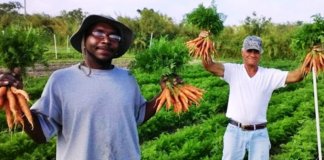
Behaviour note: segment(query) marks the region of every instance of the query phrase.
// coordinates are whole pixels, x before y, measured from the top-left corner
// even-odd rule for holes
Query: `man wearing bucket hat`
[[[84,61],[67,68],[57,70],[50,76],[41,96],[33,105],[31,109],[34,120],[34,129],[29,125],[26,117],[24,117],[25,125],[24,131],[35,141],[39,143],[44,143],[56,134],[57,138],[56,159],[61,160],[70,160],[74,159],[79,160],[123,160],[127,159],[136,160],[140,160],[140,150],[139,139],[137,131],[137,126],[149,119],[155,114],[156,108],[155,98],[147,102],[141,94],[140,89],[135,79],[129,71],[115,66],[111,63],[113,59],[122,56],[129,48],[133,39],[133,32],[126,26],[110,17],[98,15],[90,15],[85,18],[77,32],[70,39],[72,46],[84,56]],[[162,89],[165,87],[165,83],[162,78],[160,84]]]
[[[271,68],[264,68],[258,65],[263,51],[261,38],[257,36],[247,36],[244,40],[241,52],[243,64],[212,62],[214,61],[208,62],[203,61],[203,64],[206,70],[220,77],[229,84],[230,90],[226,116],[229,120],[224,137],[223,160],[236,160],[244,158],[247,149],[249,153],[249,159],[253,159],[264,160],[269,159],[270,142],[268,132],[266,127],[267,123],[266,114],[271,95],[274,90],[285,86],[286,84],[298,82],[302,80],[304,76],[300,68],[293,71],[283,71]]]

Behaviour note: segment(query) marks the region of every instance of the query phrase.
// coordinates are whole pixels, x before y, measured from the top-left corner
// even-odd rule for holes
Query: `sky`
[[[212,0],[114,0],[116,1],[108,0],[0,0],[0,3],[6,3],[14,1],[20,2],[24,6],[26,3],[26,11],[28,14],[43,13],[53,16],[59,16],[62,10],[71,11],[75,9],[81,8],[83,12],[86,12],[90,14],[100,14],[111,15],[112,17],[123,16],[133,18],[140,17],[136,10],[145,8],[152,9],[157,12],[172,18],[176,22],[180,22],[186,14],[191,12],[201,4],[208,8],[211,4]],[[243,23],[245,18],[249,16],[252,17],[252,13],[255,12],[258,18],[262,17],[271,18],[271,22],[276,23],[292,23],[298,21],[309,23],[313,22],[312,15],[319,14],[323,17],[324,15],[324,0],[215,0],[217,12],[227,15],[223,25],[239,25]],[[24,13],[24,9],[22,9],[20,13]]]

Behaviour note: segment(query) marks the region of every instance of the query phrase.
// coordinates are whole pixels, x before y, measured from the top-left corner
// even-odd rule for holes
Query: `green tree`
[[[312,47],[313,46],[319,44],[323,45],[324,43],[324,17],[323,17],[319,14],[312,16],[314,22],[309,24],[304,24],[297,30],[292,39],[291,47],[293,51],[299,54],[304,55],[306,51],[307,53]]]
[[[22,5],[18,2],[11,2],[7,3],[0,3],[0,29],[3,28],[4,28],[12,24],[16,24],[21,22],[22,20],[23,22],[23,16],[18,13],[18,10],[22,8]]]
[[[242,40],[246,35],[246,33],[243,27],[241,26],[227,26],[229,27],[225,27],[218,37],[215,44],[216,44],[216,49],[219,54],[223,57],[230,58],[237,58],[241,57]]]
[[[148,44],[151,38],[151,34],[154,38],[159,38],[163,36],[167,36],[171,39],[175,37],[175,35],[178,31],[176,26],[171,18],[167,16],[157,12],[152,9],[149,9],[145,8],[141,10],[136,11],[140,14],[140,18],[138,20],[140,29],[139,34],[141,34],[141,36],[146,37],[146,43]]]
[[[20,27],[21,26],[29,27],[28,26],[35,28],[39,28],[42,29],[44,36],[44,41],[51,41],[53,36],[54,31],[55,33],[55,28],[52,26],[54,26],[53,22],[53,18],[51,16],[44,13],[40,14],[36,13],[38,14],[27,15],[21,22],[19,22]]]
[[[61,11],[61,12],[60,16],[54,18],[55,22],[55,33],[59,35],[60,38],[61,36],[61,40],[65,40],[67,36],[71,36],[78,28],[82,21],[86,16],[88,13],[83,11],[81,8],[79,8],[71,11],[67,11],[65,10]]]
[[[20,2],[11,2],[7,3],[0,3],[0,16],[6,14],[18,14],[18,10],[22,8],[23,8],[23,7]]]
[[[38,28],[42,28],[48,32],[53,33],[53,28],[51,26],[52,22],[52,18],[48,15],[43,13],[44,14],[39,14],[27,15],[26,17],[25,24],[22,25],[31,25],[33,27]]]
[[[267,25],[269,25],[271,22],[271,18],[262,17],[258,17],[255,11],[254,13],[253,11],[252,16],[252,17],[249,16],[245,18],[243,26],[248,34],[250,35],[254,35],[261,36],[261,34],[265,33]]]
[[[269,23],[267,27],[268,29],[267,33],[262,35],[264,52],[265,52],[263,57],[274,59],[273,58],[283,59],[286,58],[292,58],[292,59],[296,58],[296,54],[293,53],[290,48],[291,38],[296,28],[294,24],[275,24]]]
[[[67,11],[65,10],[61,11],[60,17],[61,17],[67,21],[70,22],[74,23],[75,22],[81,23],[81,22],[85,17],[87,13],[82,11],[82,9],[80,8],[76,9],[75,9],[71,11]]]
[[[141,30],[139,20],[137,19],[132,18],[128,17],[119,16],[118,15],[117,20],[121,22],[127,26],[132,29],[135,35],[135,38],[133,42],[132,49],[137,50],[135,51],[146,49],[148,45],[147,37],[145,37],[145,34],[147,33],[141,33]]]

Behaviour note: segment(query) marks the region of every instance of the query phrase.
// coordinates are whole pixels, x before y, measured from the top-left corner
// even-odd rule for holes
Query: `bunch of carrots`
[[[302,67],[302,71],[306,76],[310,71],[311,73],[313,66],[317,74],[324,71],[324,49],[319,45],[315,45],[312,50],[308,53],[306,55],[303,62]]]
[[[202,58],[203,61],[207,62],[207,63],[211,61],[211,55],[216,54],[216,50],[214,44],[211,39],[210,36],[210,32],[208,31],[206,31],[202,30],[198,37],[192,40],[187,41],[186,44],[189,50],[190,57],[191,56],[195,58]]]
[[[185,112],[189,110],[189,108],[192,104],[193,103],[197,106],[201,105],[200,104],[200,100],[202,99],[203,93],[204,91],[201,89],[188,84],[178,83],[174,83],[174,80],[170,80],[173,78],[169,78],[169,80],[171,81],[166,81],[166,86],[162,91],[160,95],[156,100],[157,106],[156,112],[160,111],[161,107],[165,105],[166,109],[170,110],[173,105],[173,111],[178,114],[182,112]]]
[[[0,89],[0,110],[1,108],[5,110],[7,124],[10,132],[11,130],[12,132],[13,127],[19,125],[21,125],[24,129],[24,123],[23,116],[25,116],[32,127],[33,129],[33,119],[28,105],[29,99],[27,92],[21,89],[18,89],[12,86],[1,86]]]

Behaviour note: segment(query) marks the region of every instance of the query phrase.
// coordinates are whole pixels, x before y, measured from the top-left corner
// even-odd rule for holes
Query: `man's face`
[[[94,59],[102,62],[110,60],[114,57],[118,50],[120,38],[121,38],[117,32],[116,29],[109,25],[105,23],[97,23],[91,28],[87,34],[85,41],[85,46],[88,54]]]
[[[247,50],[243,49],[242,52],[243,63],[250,66],[258,66],[261,56],[260,52],[258,50],[252,49]]]

